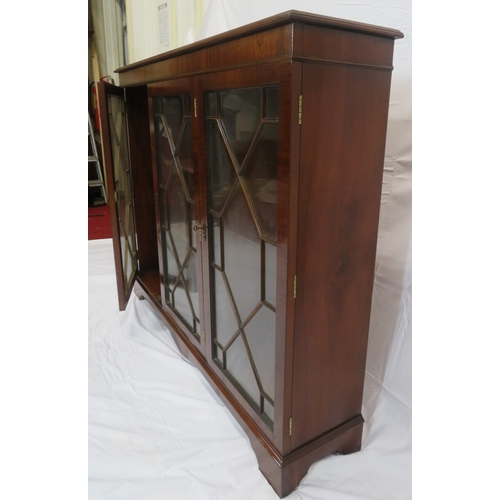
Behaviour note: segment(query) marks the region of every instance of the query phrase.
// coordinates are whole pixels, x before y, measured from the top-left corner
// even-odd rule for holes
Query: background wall
[[[98,56],[100,77],[108,75],[118,84],[120,78],[114,71],[120,67],[161,53],[195,41],[205,12],[211,0],[89,0],[95,33],[89,46],[89,82],[95,81],[90,56],[93,49]]]
[[[129,46],[130,62],[134,62],[195,41],[204,13],[209,5],[209,0],[127,0],[127,11],[129,34]],[[166,28],[168,32],[168,40],[160,42],[159,6],[166,6],[168,23]]]

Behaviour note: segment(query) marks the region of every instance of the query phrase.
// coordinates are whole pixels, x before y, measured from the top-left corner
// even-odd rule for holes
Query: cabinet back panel
[[[363,68],[303,63],[303,116],[301,136],[297,264],[297,285],[292,412],[293,424],[292,449],[306,443],[360,413],[375,259],[389,94],[390,72]],[[317,113],[322,108],[330,111]]]
[[[147,86],[127,89],[127,113],[129,124],[133,122],[134,126],[129,126],[129,139],[134,197],[134,204],[138,245],[138,250],[141,272],[158,271],[158,256],[155,221],[154,188],[151,158],[151,151],[149,147],[149,120]]]

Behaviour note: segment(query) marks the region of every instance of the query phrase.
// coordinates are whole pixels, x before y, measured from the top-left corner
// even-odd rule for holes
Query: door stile
[[[283,322],[278,325],[278,330],[284,334],[277,337],[276,355],[276,371],[282,375],[277,377],[276,397],[278,402],[277,409],[279,416],[280,428],[276,429],[275,443],[284,456],[291,452],[291,436],[293,432],[292,409],[293,363],[293,351],[295,304],[296,282],[297,235],[299,180],[299,161],[301,124],[299,118],[299,110],[302,85],[302,62],[290,62],[290,77],[284,88],[286,92],[283,105],[287,110],[283,117],[287,126],[282,128],[283,135],[280,139],[282,148],[280,152],[280,165],[288,166],[288,170],[284,172],[280,180],[281,185],[287,185],[288,195],[288,209],[280,219],[280,247],[278,251],[278,267],[286,284],[283,297],[281,297],[284,314],[279,319]]]
[[[197,166],[197,182],[198,188],[196,192],[198,210],[196,223],[198,227],[197,234],[199,235],[200,249],[199,284],[201,282],[202,298],[200,305],[202,338],[201,349],[206,359],[211,358],[210,340],[210,292],[209,269],[209,236],[207,232],[208,216],[208,203],[206,173],[206,157],[204,127],[204,108],[203,93],[201,89],[200,81],[198,77],[193,77],[191,86],[192,90],[193,122],[193,141],[194,161]]]

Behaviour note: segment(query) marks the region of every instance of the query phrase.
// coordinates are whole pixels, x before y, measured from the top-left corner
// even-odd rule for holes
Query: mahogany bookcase
[[[361,409],[379,216],[394,40],[404,35],[396,30],[299,12],[290,11],[119,69],[120,87],[99,82],[98,90],[111,214],[120,310],[125,309],[132,290],[150,303],[166,323],[182,353],[198,367],[246,431],[265,477],[281,497],[295,489],[312,463],[334,452],[350,453],[360,449],[363,421]]]

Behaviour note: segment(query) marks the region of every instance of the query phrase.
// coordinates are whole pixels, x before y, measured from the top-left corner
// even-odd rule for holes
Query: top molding
[[[220,44],[235,39],[264,31],[287,24],[298,23],[367,35],[391,39],[403,38],[403,33],[399,30],[325,16],[293,10],[285,12],[205,39],[204,39],[140,61],[117,69],[116,73],[122,73],[156,63]]]

